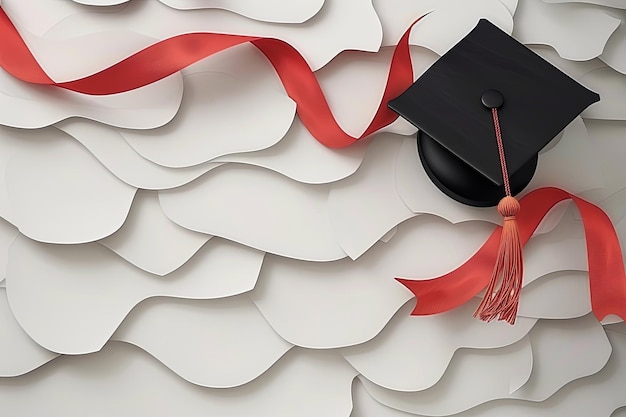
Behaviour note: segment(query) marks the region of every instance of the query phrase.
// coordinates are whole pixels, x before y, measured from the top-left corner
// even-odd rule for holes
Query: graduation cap
[[[437,61],[410,87],[398,97],[390,101],[388,107],[419,128],[417,144],[422,163],[429,177],[438,188],[453,199],[469,205],[485,207],[497,205],[504,221],[496,265],[484,298],[475,315],[486,321],[496,318],[513,323],[516,315],[523,270],[521,245],[515,217],[520,206],[514,196],[527,186],[535,172],[539,152],[561,131],[588,106],[600,99],[598,95],[582,86],[488,21],[483,18],[471,32]]]
[[[589,105],[599,100],[597,94],[585,88],[488,21],[482,18],[471,32],[437,61],[410,87],[401,95],[389,102],[388,107],[419,128],[417,145],[422,163],[429,177],[439,189],[452,198],[468,205],[484,207],[495,206],[505,194],[504,183],[495,135],[491,109],[497,107],[512,194],[516,195],[530,182],[536,168],[538,153],[560,132]]]

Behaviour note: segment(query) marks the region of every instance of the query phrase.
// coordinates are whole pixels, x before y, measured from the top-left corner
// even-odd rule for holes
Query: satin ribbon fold
[[[517,218],[522,244],[526,244],[544,217],[557,203],[569,199],[574,202],[581,215],[586,241],[592,311],[600,321],[611,313],[626,320],[626,277],[622,253],[618,237],[610,220],[600,207],[558,188],[547,187],[532,191],[520,200],[521,208]],[[417,296],[417,303],[412,315],[430,315],[444,312],[460,306],[485,289],[488,284],[496,257],[502,227],[498,226],[484,244],[471,258],[458,268],[440,277],[423,280],[414,280],[403,278],[395,278]]]

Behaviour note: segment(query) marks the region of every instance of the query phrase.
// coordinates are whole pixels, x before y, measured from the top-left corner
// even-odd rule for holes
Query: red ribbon
[[[337,123],[314,74],[304,59],[293,47],[281,40],[258,37],[209,33],[195,33],[179,35],[156,43],[97,73],[80,79],[64,82],[56,82],[49,77],[38,63],[6,14],[0,6],[0,66],[15,77],[29,83],[55,86],[86,94],[103,95],[119,93],[139,88],[164,78],[197,61],[224,50],[246,42],[252,43],[265,55],[274,67],[288,94],[297,104],[297,111],[304,125],[319,142],[330,147],[345,147],[393,122],[398,116],[385,106],[389,100],[399,95],[413,83],[413,76],[408,39],[411,28],[419,19],[404,33],[394,51],[382,100],[373,119],[363,135],[357,138],[346,134]],[[541,220],[554,205],[566,199],[572,199],[581,213],[586,237],[592,309],[599,320],[612,313],[626,320],[626,279],[620,245],[615,231],[608,217],[600,208],[565,191],[554,188],[542,188],[530,193],[520,201],[522,207],[517,219],[523,245],[528,241]],[[397,279],[417,296],[418,302],[412,314],[419,315],[435,314],[455,308],[466,302],[485,288],[490,278],[497,252],[501,228],[497,228],[487,241],[471,259],[457,269],[441,277],[423,281]]]
[[[411,29],[421,18],[414,22],[403,35],[394,51],[383,96],[375,116],[363,134],[357,138],[349,135],[339,126],[332,113],[316,77],[303,57],[290,45],[279,39],[211,33],[192,33],[175,36],[156,43],[97,73],[77,80],[62,82],[56,82],[50,78],[36,60],[4,11],[0,6],[0,66],[16,78],[29,83],[55,86],[89,95],[109,95],[137,89],[162,79],[200,60],[219,52],[249,41],[266,56],[275,69],[283,84],[287,93],[297,104],[297,110],[301,120],[313,137],[326,146],[333,148],[346,147],[388,125],[397,119],[397,114],[387,108],[387,102],[407,89],[414,81],[408,40]]]
[[[622,254],[618,238],[609,218],[599,207],[576,196],[560,189],[548,187],[535,190],[520,200],[521,208],[517,218],[522,244],[525,245],[549,210],[562,200],[571,199],[576,205],[581,215],[586,239],[592,310],[599,321],[612,313],[626,320],[626,278]],[[429,315],[448,311],[465,303],[485,288],[489,282],[495,261],[502,228],[498,227],[479,250],[466,262],[455,270],[440,277],[426,280],[412,280],[396,278],[417,296],[417,303],[412,315]]]

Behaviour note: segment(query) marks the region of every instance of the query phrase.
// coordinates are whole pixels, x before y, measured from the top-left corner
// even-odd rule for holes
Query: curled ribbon
[[[549,210],[562,200],[571,199],[576,205],[581,215],[586,240],[592,312],[600,321],[610,314],[617,315],[626,321],[626,277],[620,243],[609,218],[599,207],[559,188],[546,187],[532,191],[520,200],[521,209],[517,218],[522,244],[525,245]],[[448,311],[465,303],[485,288],[488,284],[496,257],[502,227],[497,227],[485,243],[471,258],[458,268],[440,277],[424,280],[396,279],[417,296],[417,303],[412,315],[429,315]]]
[[[375,115],[364,133],[358,137],[350,136],[340,127],[334,117],[316,77],[305,60],[291,45],[279,39],[211,33],[192,33],[175,36],[156,43],[99,72],[80,79],[58,83],[48,76],[32,54],[4,10],[0,6],[0,66],[16,78],[29,83],[55,86],[81,93],[92,95],[109,95],[137,89],[162,79],[204,58],[249,41],[265,55],[276,71],[287,93],[297,104],[297,111],[300,118],[309,131],[320,143],[332,148],[346,147],[388,125],[395,121],[399,116],[387,108],[387,102],[400,94],[414,82],[409,45],[409,35],[412,28],[421,18],[417,19],[405,32],[394,50],[382,99]]]

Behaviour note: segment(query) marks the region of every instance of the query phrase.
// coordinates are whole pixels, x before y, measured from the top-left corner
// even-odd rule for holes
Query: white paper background
[[[479,296],[457,310],[430,317],[409,316],[416,300],[394,277],[429,278],[448,272],[472,256],[500,220],[495,210],[466,207],[449,199],[430,183],[419,163],[413,127],[401,120],[348,149],[329,149],[318,143],[304,127],[270,64],[254,46],[243,45],[192,65],[168,78],[138,90],[109,97],[90,97],[49,87],[26,85],[0,69],[0,335],[0,403],[3,416],[305,416],[370,417],[445,416],[621,416],[626,406],[626,326],[615,319],[599,323],[591,313],[584,239],[579,214],[566,204],[551,213],[526,248],[524,286],[517,325],[479,322],[471,317]],[[89,75],[160,39],[197,30],[277,37],[293,45],[314,69],[340,127],[358,137],[368,124],[381,98],[392,48],[411,21],[430,11],[409,37],[416,78],[469,31],[480,18],[487,18],[602,97],[563,131],[540,155],[538,171],[529,188],[559,186],[598,202],[612,218],[622,242],[626,242],[626,173],[623,161],[626,133],[626,3],[620,0],[435,0],[302,0],[291,4],[268,0],[2,0],[2,5],[43,67],[57,81]]]

